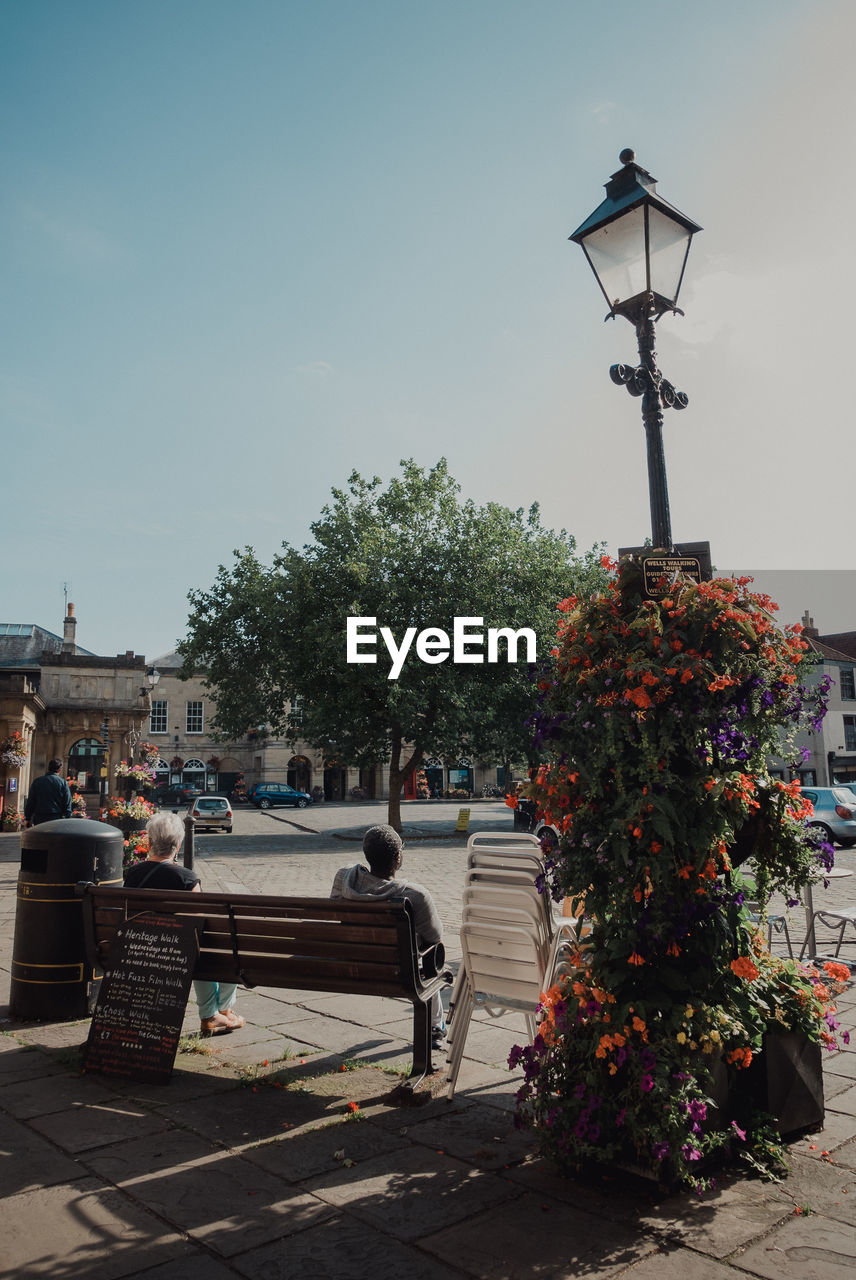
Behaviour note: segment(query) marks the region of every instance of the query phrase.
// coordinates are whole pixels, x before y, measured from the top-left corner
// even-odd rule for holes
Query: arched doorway
[[[204,792],[206,787],[206,765],[199,759],[194,758],[184,761],[182,772],[182,786],[196,788]]]
[[[472,761],[467,758],[460,758],[455,766],[449,768],[449,788],[462,790],[472,794],[473,788],[473,774]]]
[[[442,796],[445,789],[445,773],[442,760],[435,758],[428,758],[425,763],[424,770],[430,796]]]
[[[325,761],[323,781],[324,797],[326,801],[336,801],[345,799],[346,783],[346,770],[335,761]]]
[[[309,760],[303,756],[294,756],[287,764],[287,783],[296,790],[311,794],[311,768]]]
[[[89,792],[97,792],[99,788],[100,772],[104,758],[104,744],[97,738],[83,738],[76,741],[69,750],[67,762],[67,774],[78,781],[82,790]]]

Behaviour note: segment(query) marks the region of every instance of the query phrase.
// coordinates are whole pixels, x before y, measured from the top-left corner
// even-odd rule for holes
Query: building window
[[[856,716],[849,716],[845,715],[843,718],[844,726],[845,750],[849,751],[856,751]]]
[[[150,721],[150,734],[162,734],[167,732],[168,704],[167,700],[153,700]]]
[[[203,705],[202,701],[188,701],[186,704],[186,732],[189,734],[201,734],[203,731]]]
[[[856,678],[854,675],[854,668],[840,668],[840,688],[842,700],[856,700]]]

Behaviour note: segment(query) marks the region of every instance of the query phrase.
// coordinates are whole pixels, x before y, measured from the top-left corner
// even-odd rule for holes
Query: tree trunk
[[[401,797],[404,784],[422,762],[423,751],[419,744],[415,744],[411,756],[402,767],[401,763],[402,741],[400,729],[396,726],[392,733],[392,745],[390,759],[388,813],[388,823],[398,834],[402,833],[401,808]]]

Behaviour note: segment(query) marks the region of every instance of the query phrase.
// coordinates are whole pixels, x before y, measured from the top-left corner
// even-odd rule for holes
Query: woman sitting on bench
[[[151,817],[146,826],[149,842],[149,853],[146,861],[134,864],[125,872],[124,883],[127,888],[201,891],[201,881],[194,871],[177,864],[175,860],[184,839],[184,824],[177,814],[170,812],[161,812]],[[206,981],[194,981],[194,989],[199,1010],[202,1036],[228,1033],[243,1026],[245,1019],[234,1012],[237,984]]]

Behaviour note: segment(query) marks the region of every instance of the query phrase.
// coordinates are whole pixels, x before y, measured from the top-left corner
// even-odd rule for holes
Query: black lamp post
[[[673,549],[662,429],[664,408],[686,408],[688,397],[663,378],[656,365],[655,322],[667,311],[682,313],[676,305],[692,237],[701,227],[656,194],[656,180],[636,162],[633,150],[623,150],[619,157],[623,166],[606,185],[607,197],[569,238],[581,245],[610,309],[607,319],[622,315],[635,325],[640,363],[637,367],[620,364],[611,367],[610,376],[617,385],[625,385],[632,395],[642,397],[642,414],[647,440],[647,457],[653,545],[657,548]]]

